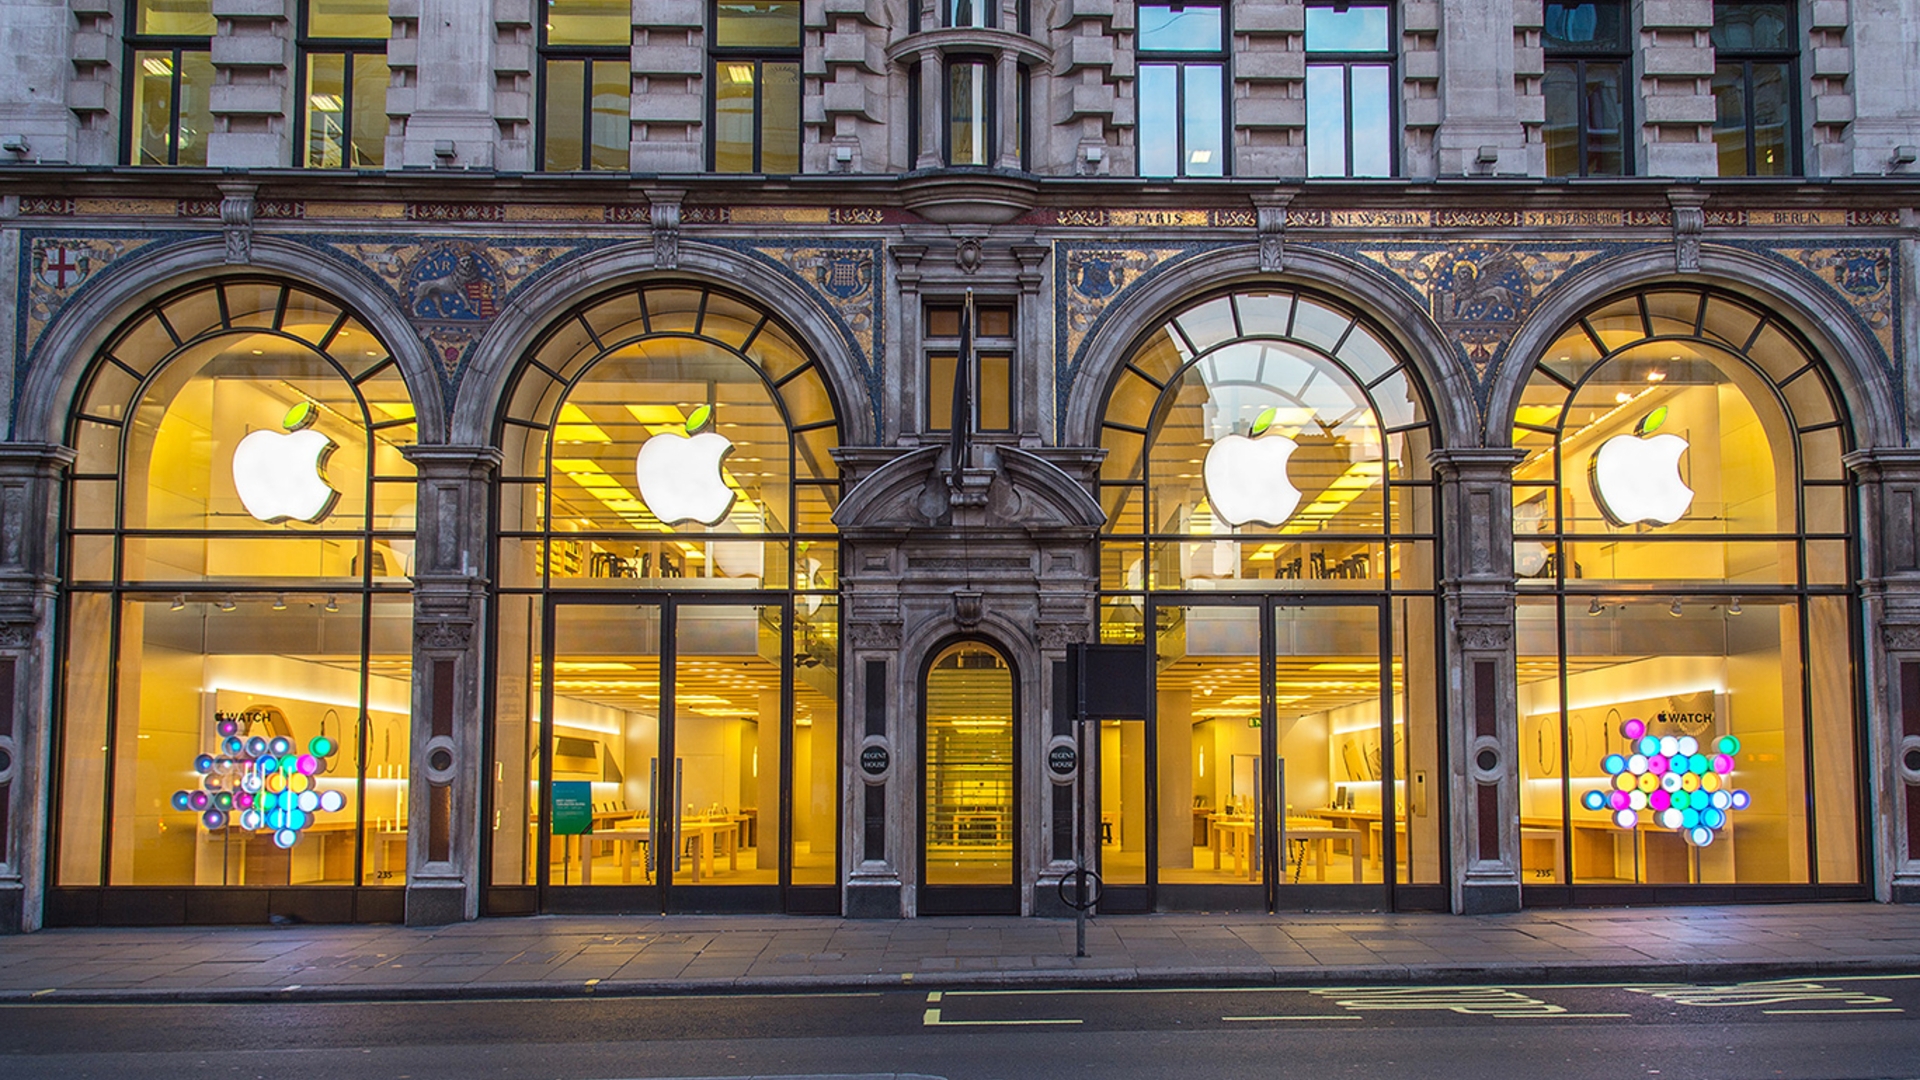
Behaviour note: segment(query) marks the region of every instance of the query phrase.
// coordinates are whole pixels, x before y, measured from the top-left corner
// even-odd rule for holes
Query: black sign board
[[[1055,745],[1049,750],[1048,759],[1049,768],[1055,774],[1062,777],[1071,775],[1077,767],[1077,750],[1071,745]]]
[[[888,750],[883,746],[874,745],[865,747],[861,750],[860,757],[861,768],[868,775],[877,776],[885,773],[890,766],[890,755]]]
[[[1147,720],[1151,719],[1148,680],[1151,657],[1146,645],[1077,645],[1068,652],[1069,671],[1079,696],[1079,717],[1100,720]]]

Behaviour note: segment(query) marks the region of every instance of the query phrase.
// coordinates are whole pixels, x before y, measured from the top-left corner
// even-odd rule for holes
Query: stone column
[[[389,95],[389,114],[406,116],[399,161],[389,154],[388,168],[492,167],[498,130],[493,114],[495,22],[478,16],[470,0],[395,0],[389,10],[394,19],[410,21],[418,37],[411,50],[413,65],[408,85]]]
[[[1435,136],[1436,168],[1441,176],[1494,172],[1523,173],[1527,170],[1527,146],[1519,115],[1515,76],[1514,26],[1516,5],[1510,0],[1441,0],[1439,24],[1439,82],[1443,113]],[[1493,147],[1498,160],[1483,165],[1479,157],[1481,147]]]
[[[1867,780],[1873,812],[1871,827],[1877,873],[1873,886],[1877,900],[1920,904],[1920,448],[1879,448],[1854,452],[1844,458],[1860,486],[1866,690],[1864,736]]]
[[[214,0],[212,8],[220,27],[211,40],[210,53],[216,81],[208,97],[216,128],[208,135],[208,164],[214,167],[269,168],[289,166],[293,118],[288,107],[304,108],[304,96],[292,90],[294,27],[289,0]]]
[[[919,117],[920,139],[919,146],[915,149],[914,169],[938,168],[945,165],[941,125],[946,121],[944,64],[941,54],[936,49],[925,49],[918,54],[920,84]]]
[[[998,168],[1018,170],[1022,167],[1020,131],[1022,126],[1031,124],[1031,117],[1021,114],[1018,87],[1018,55],[1011,50],[1003,49],[996,54],[995,65],[998,122],[996,164]]]
[[[1447,742],[1451,795],[1452,905],[1454,912],[1469,915],[1520,909],[1520,856],[1517,701],[1514,625],[1516,589],[1512,561],[1511,471],[1524,455],[1514,448],[1464,448],[1435,451],[1429,458],[1442,485],[1444,567],[1441,588],[1449,671]]]
[[[45,890],[51,760],[52,681],[55,670],[53,616],[56,603],[56,558],[61,477],[74,458],[72,450],[56,445],[0,444],[0,933],[31,931],[41,926]]]
[[[414,446],[404,452],[418,472],[415,572],[413,576],[414,629],[409,797],[407,924],[436,925],[477,917],[480,891],[479,854],[487,835],[479,814],[486,766],[483,756],[483,617],[487,584],[489,483],[502,458],[496,448],[466,446]]]

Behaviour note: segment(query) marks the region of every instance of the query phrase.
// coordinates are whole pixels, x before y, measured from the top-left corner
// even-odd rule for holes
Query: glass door
[[[1016,844],[1019,829],[1016,787],[1015,680],[1011,666],[998,651],[981,642],[960,642],[940,651],[928,668],[924,684],[922,858],[918,910],[923,914],[966,913],[1017,913]]]
[[[1156,721],[1150,730],[1156,834],[1152,842],[1155,904],[1162,909],[1282,909],[1327,902],[1382,903],[1379,891],[1407,850],[1395,805],[1400,673],[1389,653],[1383,604],[1283,596],[1156,605]]]
[[[550,601],[541,689],[542,755],[534,772],[547,797],[534,800],[542,818],[536,831],[541,910],[562,912],[771,911],[780,908],[783,762],[786,758],[788,693],[782,660],[789,646],[780,603],[708,603],[668,598],[641,603],[567,598]]]
[[[549,603],[541,693],[542,747],[536,775],[547,796],[536,801],[542,820],[536,832],[543,911],[661,911],[661,805],[671,780],[662,769],[662,640],[666,612],[661,604]]]

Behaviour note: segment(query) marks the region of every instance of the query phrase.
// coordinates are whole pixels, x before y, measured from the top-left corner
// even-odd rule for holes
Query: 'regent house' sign
[[[1069,745],[1056,745],[1050,748],[1048,756],[1049,769],[1057,776],[1070,776],[1077,768],[1077,753],[1075,748]]]
[[[890,754],[886,747],[877,745],[863,747],[860,754],[860,766],[867,775],[877,776],[886,772],[890,764]]]

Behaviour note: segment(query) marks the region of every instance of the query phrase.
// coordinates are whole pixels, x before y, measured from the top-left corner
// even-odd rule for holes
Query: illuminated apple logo
[[[1272,424],[1277,410],[1269,407],[1258,416],[1247,437],[1232,433],[1214,442],[1204,460],[1203,475],[1207,498],[1216,519],[1235,527],[1254,522],[1278,528],[1293,515],[1301,496],[1287,477],[1287,461],[1298,446],[1293,439],[1277,434],[1264,434]]]
[[[249,433],[235,449],[232,465],[233,484],[249,515],[265,523],[276,524],[291,520],[315,524],[330,514],[340,494],[325,481],[326,461],[338,445],[328,436],[312,428],[320,412],[313,402],[301,402],[288,411],[281,424],[287,433],[264,429]]]
[[[1606,519],[1616,527],[1642,523],[1669,525],[1683,517],[1696,494],[1682,480],[1677,462],[1690,446],[1684,438],[1673,434],[1652,434],[1666,421],[1668,410],[1664,405],[1645,415],[1632,434],[1609,438],[1591,457],[1588,470],[1591,489]]]
[[[700,406],[685,423],[686,436],[669,431],[651,436],[640,448],[636,461],[636,478],[642,499],[654,516],[668,526],[692,521],[707,526],[718,524],[729,512],[737,496],[722,478],[721,461],[735,448],[730,441],[712,430],[693,435],[710,420],[711,406]]]

